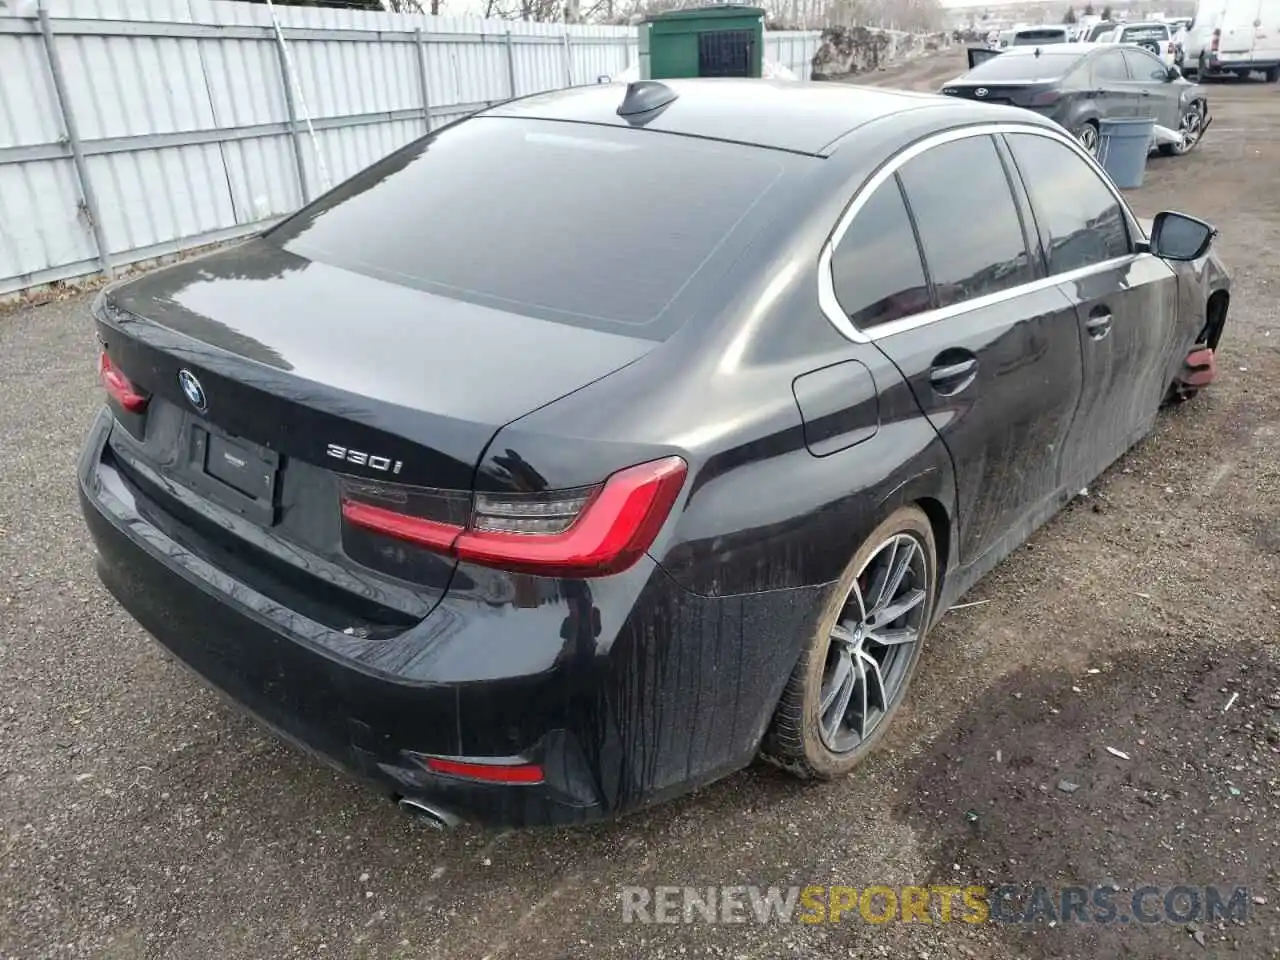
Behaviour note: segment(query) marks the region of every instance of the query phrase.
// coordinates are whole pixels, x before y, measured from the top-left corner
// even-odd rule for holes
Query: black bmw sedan
[[[571,89],[510,102],[415,140],[251,241],[109,288],[93,307],[106,400],[78,464],[83,508],[107,589],[180,661],[283,736],[368,780],[438,823],[547,824],[611,816],[691,789],[764,757],[804,777],[842,776],[883,739],[941,613],[1148,430],[1165,398],[1189,396],[1209,381],[1230,295],[1207,223],[1163,213],[1148,233],[1080,145],[1049,120],[1002,106],[841,85],[694,80]]]

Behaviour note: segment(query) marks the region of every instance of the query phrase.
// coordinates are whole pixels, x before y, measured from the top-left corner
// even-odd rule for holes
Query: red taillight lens
[[[1062,95],[1060,91],[1051,89],[1040,92],[1030,99],[1030,106],[1046,106],[1051,105],[1060,100]]]
[[[651,545],[683,486],[688,467],[680,457],[670,457],[617,471],[600,486],[535,494],[476,494],[469,521],[464,525],[419,516],[395,506],[371,503],[371,490],[383,486],[362,481],[348,481],[343,484],[342,515],[350,524],[481,565],[544,576],[582,578],[614,574],[631,567]]]
[[[421,762],[432,772],[483,782],[513,784],[538,784],[544,782],[544,773],[542,767],[536,764],[504,764],[464,761],[435,757],[422,757]]]
[[[102,351],[100,355],[99,368],[100,379],[108,395],[124,409],[129,412],[139,413],[146,409],[148,397],[138,391],[118,367],[116,367],[106,352]]]
[[[1220,29],[1214,29],[1212,36],[1210,50],[1215,53],[1219,50],[1220,36]]]

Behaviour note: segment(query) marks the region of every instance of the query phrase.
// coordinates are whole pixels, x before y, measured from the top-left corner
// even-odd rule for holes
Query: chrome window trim
[[[1117,201],[1124,215],[1132,249],[1133,240],[1142,233],[1126,201],[1093,157],[1075,140],[1064,132],[1037,125],[1012,122],[979,124],[928,136],[904,149],[879,168],[860,188],[846,207],[819,253],[818,270],[818,300],[821,311],[838,332],[853,342],[867,343],[1090,275],[1117,267],[1150,255],[1134,252],[1064,273],[1060,273],[949,306],[928,310],[862,331],[854,325],[836,298],[832,268],[833,251],[843,239],[852,222],[875,190],[912,159],[940,145],[972,137],[1005,134],[1030,134],[1058,141],[1071,149],[1084,159]]]

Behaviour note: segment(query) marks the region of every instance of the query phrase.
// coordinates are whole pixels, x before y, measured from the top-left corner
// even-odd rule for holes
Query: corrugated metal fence
[[[619,73],[637,58],[635,28],[549,24],[277,6],[278,33],[266,6],[220,0],[46,0],[42,6],[15,10],[11,0],[0,14],[0,296],[44,283],[102,272],[251,233],[426,131],[497,101]],[[818,42],[817,33],[769,33],[764,54],[806,79]]]

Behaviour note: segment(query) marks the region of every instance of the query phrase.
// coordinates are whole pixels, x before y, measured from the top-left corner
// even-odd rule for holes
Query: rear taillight
[[[476,564],[544,576],[578,578],[604,576],[620,572],[632,566],[651,545],[668,516],[684,482],[688,467],[680,457],[670,457],[617,471],[600,485],[541,493],[475,494],[466,522],[456,522],[456,498],[450,510],[446,498],[462,495],[352,479],[342,480],[342,516],[348,524]]]
[[[1060,91],[1055,89],[1049,89],[1036,94],[1029,101],[1029,106],[1046,106],[1051,105],[1059,101],[1062,95]]]
[[[100,353],[99,374],[102,384],[109,396],[125,410],[132,413],[139,413],[145,410],[148,403],[148,397],[138,391],[125,375],[112,361],[105,350]]]
[[[1210,48],[1211,52],[1216,53],[1218,52],[1220,43],[1220,29],[1216,29],[1213,31]]]
[[[1167,54],[1175,54],[1175,44],[1171,41],[1167,43]]]

